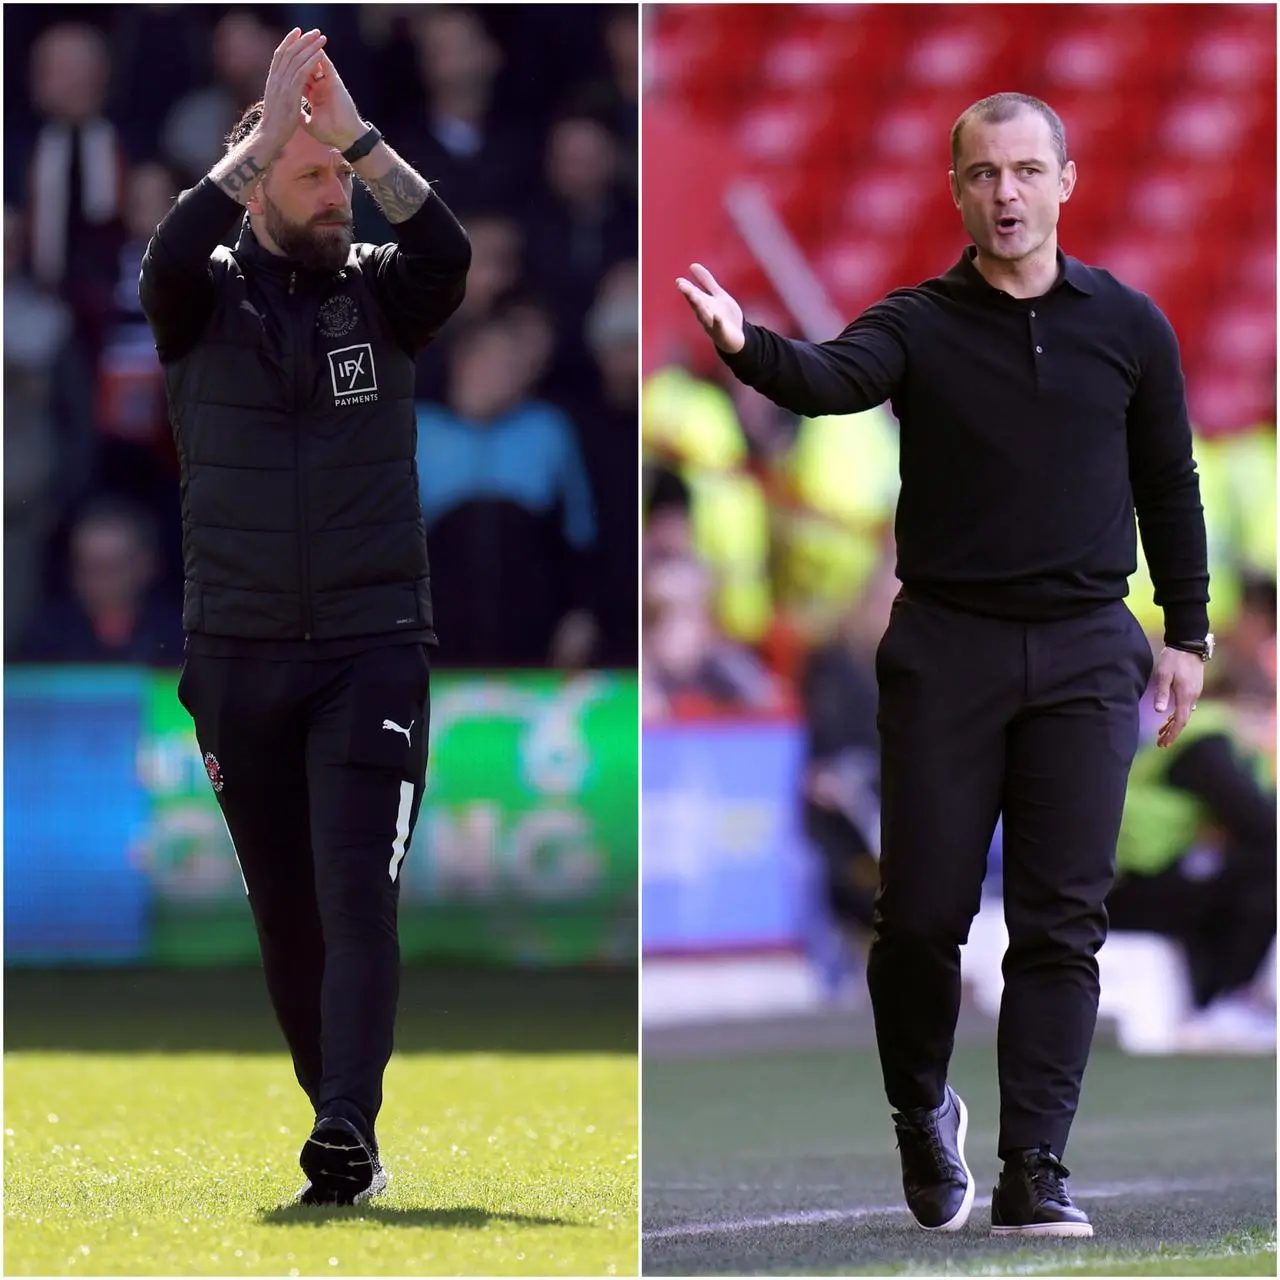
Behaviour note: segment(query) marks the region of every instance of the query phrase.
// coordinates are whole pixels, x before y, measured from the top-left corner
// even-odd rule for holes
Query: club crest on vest
[[[321,306],[318,313],[317,324],[323,336],[333,338],[344,337],[354,330],[358,322],[358,311],[354,300],[349,296],[340,294],[327,299]]]
[[[221,766],[215,755],[211,752],[206,752],[203,758],[204,765],[212,787],[215,793],[220,793],[224,787],[224,780]]]

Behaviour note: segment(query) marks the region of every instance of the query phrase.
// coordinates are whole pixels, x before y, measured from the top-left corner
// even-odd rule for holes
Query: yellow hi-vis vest
[[[683,368],[672,366],[652,374],[644,383],[641,402],[642,440],[647,454],[660,454],[685,467],[723,470],[740,466],[746,461],[747,451],[732,400],[722,388],[693,377]]]
[[[883,555],[885,529],[892,524],[900,487],[898,426],[887,409],[880,407],[862,413],[803,419],[797,439],[785,462],[785,480],[791,501],[775,510],[779,606],[802,633],[813,639],[826,633],[834,622],[859,597]]]
[[[1142,742],[1135,757],[1128,780],[1121,827],[1117,843],[1116,863],[1118,874],[1159,875],[1194,847],[1209,813],[1200,798],[1167,782],[1169,768],[1187,748],[1205,737],[1223,735],[1231,739],[1262,787],[1272,786],[1265,758],[1240,747],[1230,707],[1204,698],[1177,741],[1167,750],[1158,747],[1154,739]]]
[[[743,469],[748,452],[731,398],[724,390],[672,365],[648,377],[642,392],[642,439],[647,456],[661,455],[682,475],[692,494],[690,518],[694,548],[716,580],[715,611],[718,624],[727,635],[746,644],[756,644],[766,635],[774,612],[769,575],[769,519],[767,502],[758,480]]]
[[[1212,626],[1225,631],[1238,612],[1240,600],[1240,580],[1233,543],[1234,500],[1224,459],[1213,443],[1196,437],[1193,444],[1205,521],[1211,598],[1210,611]],[[1162,637],[1164,633],[1164,612],[1154,601],[1154,586],[1142,544],[1139,536],[1136,571],[1129,580],[1128,605],[1149,636]]]
[[[1215,454],[1223,475],[1223,485],[1229,495],[1231,524],[1230,541],[1234,557],[1240,568],[1246,572],[1274,577],[1276,572],[1276,515],[1277,499],[1276,468],[1277,462],[1275,426],[1264,422],[1245,431],[1221,436],[1207,442],[1207,449]]]

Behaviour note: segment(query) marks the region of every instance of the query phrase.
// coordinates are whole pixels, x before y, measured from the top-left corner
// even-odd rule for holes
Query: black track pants
[[[397,917],[400,870],[419,811],[425,780],[429,708],[429,663],[425,646],[413,644],[372,649],[354,657],[309,663],[187,655],[178,697],[190,713],[239,860],[260,942],[268,990],[303,1089],[317,1111],[357,1112],[371,1135],[382,1100],[382,1077],[392,1051],[399,976]]]

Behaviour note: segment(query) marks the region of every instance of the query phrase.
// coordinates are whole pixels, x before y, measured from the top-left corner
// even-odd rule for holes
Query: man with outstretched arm
[[[733,374],[800,415],[855,414],[891,400],[900,424],[901,492],[895,523],[901,589],[876,656],[882,789],[880,878],[867,973],[882,1071],[898,1137],[907,1205],[924,1229],[959,1231],[973,1207],[974,1183],[964,1155],[967,1109],[947,1078],[961,996],[960,950],[978,908],[993,829],[1003,813],[1004,910],[1009,932],[998,1034],[1001,1175],[991,1203],[994,1235],[1091,1236],[1089,1216],[1070,1199],[1062,1157],[1077,1107],[1099,1006],[1098,965],[1128,774],[1138,743],[1139,701],[1154,671],[1164,748],[1187,726],[1212,652],[1205,531],[1176,335],[1151,298],[1058,249],[1057,221],[1078,180],[1061,119],[1044,101],[1006,92],[971,105],[951,130],[950,194],[973,243],[944,275],[889,294],[827,343],[796,342],[744,321],[741,307],[704,267],[677,284]],[[1165,621],[1165,646],[1158,659],[1124,600],[1135,567],[1138,526]]]

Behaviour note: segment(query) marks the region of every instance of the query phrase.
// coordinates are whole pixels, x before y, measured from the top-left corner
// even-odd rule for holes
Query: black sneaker
[[[947,1085],[943,1104],[936,1109],[919,1109],[893,1115],[902,1166],[904,1191],[908,1207],[920,1227],[932,1231],[957,1231],[964,1227],[974,1203],[975,1187],[964,1157],[964,1145],[967,1129],[967,1109],[957,1093]]]
[[[1065,1183],[1070,1171],[1051,1153],[1047,1143],[1038,1148],[1023,1151],[1004,1162],[998,1183],[993,1193],[991,1235],[999,1236],[1093,1237],[1093,1228],[1086,1214],[1072,1203]]]
[[[376,1145],[368,1144],[353,1123],[339,1116],[319,1117],[300,1154],[299,1162],[308,1180],[298,1195],[298,1203],[310,1205],[348,1205],[362,1203],[385,1190],[388,1178],[382,1167]]]
[[[389,1176],[381,1165],[378,1154],[375,1150],[373,1177],[369,1187],[365,1191],[357,1193],[352,1199],[346,1199],[336,1193],[324,1194],[316,1190],[311,1181],[306,1181],[295,1197],[297,1203],[305,1206],[344,1205],[361,1204],[384,1192],[388,1184]]]

